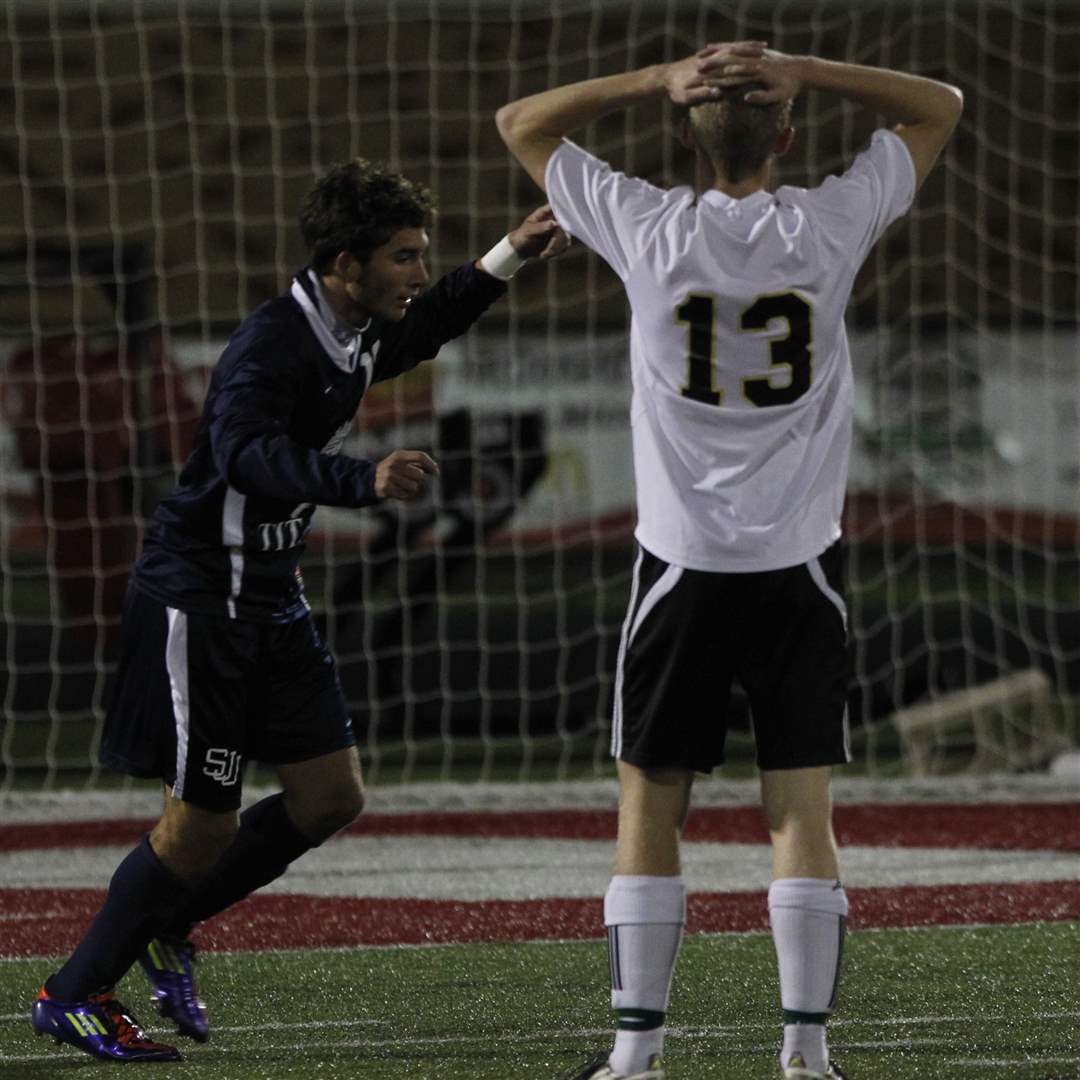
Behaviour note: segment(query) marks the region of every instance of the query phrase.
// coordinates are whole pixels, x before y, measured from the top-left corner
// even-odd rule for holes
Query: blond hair
[[[745,95],[759,86],[749,84],[727,90],[721,98],[692,106],[687,114],[697,146],[710,160],[717,173],[728,182],[736,183],[756,174],[763,168],[773,153],[777,138],[790,125],[791,101],[773,104],[754,104],[745,101]]]

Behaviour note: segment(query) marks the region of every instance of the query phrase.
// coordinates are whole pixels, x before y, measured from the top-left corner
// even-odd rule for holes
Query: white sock
[[[780,1057],[781,1067],[786,1067],[792,1064],[792,1060],[796,1055],[801,1056],[803,1064],[808,1068],[824,1074],[829,1059],[824,1025],[804,1024],[785,1024],[783,1044]]]
[[[619,1017],[614,1048],[608,1060],[613,1071],[624,1076],[645,1071],[651,1056],[662,1052],[664,1037],[663,1019],[667,1009],[672,975],[685,921],[686,889],[680,876],[615,875],[605,895],[605,924],[608,928],[612,989],[612,1005]]]
[[[781,1066],[787,1065],[794,1054],[801,1054],[807,1068],[823,1072],[829,1063],[825,1035],[825,1021],[835,1006],[848,907],[846,895],[841,884],[830,880],[794,878],[773,881],[768,896],[770,919],[778,963],[782,1004],[785,1022]]]

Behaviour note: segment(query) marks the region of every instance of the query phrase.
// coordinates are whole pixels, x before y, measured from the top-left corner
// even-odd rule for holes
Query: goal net
[[[1080,383],[1075,372],[1078,283],[1077,154],[1080,10],[1066,3],[1001,0],[886,3],[647,0],[290,1],[8,0],[0,52],[4,106],[0,127],[0,568],[0,786],[105,783],[96,765],[124,584],[144,523],[186,454],[209,370],[233,327],[304,262],[294,212],[311,179],[332,162],[358,155],[385,161],[433,188],[441,208],[430,238],[436,275],[480,254],[542,199],[497,139],[492,116],[500,103],[544,87],[678,57],[708,41],[754,36],[786,51],[906,69],[960,84],[968,101],[958,132],[907,217],[879,243],[859,277],[849,314],[858,401],[846,525],[853,659],[851,707],[858,764],[874,774],[952,767],[1036,768],[1076,735],[1072,699],[1079,684]],[[394,447],[428,447],[443,465],[439,490],[416,508],[320,513],[304,562],[309,598],[334,654],[375,781],[569,778],[605,774],[614,663],[632,563],[633,512],[625,303],[617,277],[580,247],[549,267],[522,271],[505,300],[434,363],[370,393],[345,451],[369,457]],[[877,118],[812,92],[796,103],[797,146],[782,163],[781,182],[811,185],[841,168],[867,140]],[[668,184],[689,182],[689,166],[670,134],[669,110],[658,103],[594,123],[579,140],[630,173]],[[747,710],[734,702],[732,764],[751,760]]]

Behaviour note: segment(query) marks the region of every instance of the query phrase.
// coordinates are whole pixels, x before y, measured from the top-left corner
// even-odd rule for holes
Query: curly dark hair
[[[791,102],[772,104],[747,103],[744,99],[748,91],[764,88],[761,84],[752,83],[726,89],[718,100],[705,102],[691,107],[682,114],[688,116],[698,145],[725,180],[736,183],[758,172],[772,154],[776,139],[790,124]]]
[[[298,216],[301,233],[309,251],[311,264],[317,273],[325,272],[340,252],[345,251],[365,261],[374,249],[386,243],[398,229],[427,227],[434,215],[435,201],[429,190],[381,164],[358,158],[334,166],[314,184],[301,203]]]

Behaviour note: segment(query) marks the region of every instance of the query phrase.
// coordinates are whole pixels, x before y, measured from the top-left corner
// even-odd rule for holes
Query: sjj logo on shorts
[[[242,758],[241,754],[237,751],[224,748],[210,748],[206,754],[206,764],[203,769],[204,774],[224,786],[233,786],[239,778]]]

